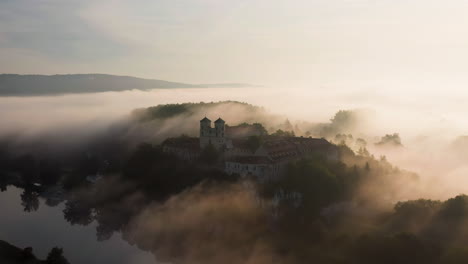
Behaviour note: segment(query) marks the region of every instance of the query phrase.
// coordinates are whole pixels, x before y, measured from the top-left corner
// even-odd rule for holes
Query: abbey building
[[[211,120],[206,117],[200,121],[200,134],[199,139],[201,148],[204,148],[210,144],[211,144],[219,150],[220,150],[226,147],[225,126],[225,121],[219,118],[214,122],[214,127],[212,127]]]
[[[175,155],[182,159],[192,162],[197,162],[203,150],[209,146],[215,147],[219,154],[219,162],[218,167],[222,166],[225,172],[229,174],[237,174],[244,177],[250,176],[255,177],[261,180],[270,180],[279,177],[283,174],[288,163],[295,161],[310,155],[321,155],[330,160],[338,160],[338,151],[336,146],[321,138],[286,136],[270,136],[260,124],[243,124],[235,126],[228,126],[220,117],[215,121],[213,125],[211,120],[206,117],[200,120],[199,138],[185,136],[177,138],[169,138],[163,144],[164,151]],[[258,144],[252,144],[252,135],[259,139]]]

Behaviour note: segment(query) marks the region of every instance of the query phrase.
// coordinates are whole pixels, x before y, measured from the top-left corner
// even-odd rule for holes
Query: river
[[[52,207],[46,205],[43,198],[39,198],[39,206],[37,211],[25,212],[22,205],[20,196],[23,190],[9,185],[6,191],[0,193],[0,209],[1,213],[0,222],[0,239],[21,248],[29,246],[33,248],[33,252],[39,259],[44,259],[52,247],[60,247],[64,249],[64,254],[71,264],[100,264],[104,263],[123,264],[145,264],[156,263],[155,259],[152,253],[143,251],[129,244],[121,238],[120,233],[115,233],[109,240],[103,241],[97,241],[96,234],[96,227],[97,225],[95,221],[86,226],[74,225],[69,224],[64,218],[63,212],[64,206],[63,202],[56,206]]]

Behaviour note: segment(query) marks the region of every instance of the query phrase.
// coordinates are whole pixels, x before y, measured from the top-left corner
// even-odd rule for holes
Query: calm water
[[[121,239],[121,234],[115,233],[109,240],[100,242],[96,240],[96,223],[94,222],[86,226],[70,225],[64,218],[62,211],[65,207],[63,202],[57,206],[53,207],[47,206],[42,198],[39,198],[40,204],[37,211],[30,212],[24,212],[20,196],[23,191],[15,187],[9,186],[6,192],[0,192],[0,239],[22,248],[29,246],[33,247],[33,251],[36,256],[40,258],[45,258],[52,247],[56,246],[63,247],[65,255],[72,264],[79,264],[83,263],[96,264],[108,263],[119,264],[142,264],[157,263],[151,253],[143,251]]]

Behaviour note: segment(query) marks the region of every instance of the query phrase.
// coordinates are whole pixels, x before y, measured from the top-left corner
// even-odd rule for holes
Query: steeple
[[[214,122],[215,124],[215,132],[216,137],[220,137],[223,138],[225,133],[225,121],[220,118],[219,118]]]
[[[205,116],[202,120],[199,121],[202,123],[211,123],[211,120],[209,119]]]
[[[214,122],[214,127],[212,127],[210,118],[209,120],[206,116],[200,120],[200,146],[203,148],[212,143],[215,147],[220,149],[224,147],[226,143],[225,134],[225,121],[219,118]]]
[[[219,118],[214,122],[216,124],[220,123],[224,124],[225,122],[223,119]]]
[[[200,137],[203,137],[210,136],[211,124],[211,120],[206,117],[205,117],[201,120],[200,121]]]

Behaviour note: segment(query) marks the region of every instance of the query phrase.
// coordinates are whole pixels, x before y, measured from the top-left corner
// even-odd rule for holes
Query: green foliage
[[[357,147],[362,148],[366,148],[367,144],[366,140],[365,140],[361,138],[357,138],[355,143]]]
[[[345,158],[355,157],[355,154],[351,148],[350,148],[345,144],[339,144],[338,147],[338,152],[341,159],[347,159]]]
[[[51,249],[51,250],[49,253],[45,262],[47,264],[69,264],[69,262],[65,258],[63,255],[63,249],[55,247]]]
[[[186,113],[190,113],[189,109],[192,104],[169,104],[165,105],[161,105],[147,108],[147,112],[150,117],[151,115],[151,119],[164,118],[168,118],[181,114]]]
[[[45,160],[41,160],[39,163],[39,179],[42,184],[47,185],[54,185],[59,181],[60,177],[60,166],[57,161]]]
[[[72,225],[78,224],[79,225],[83,225],[85,226],[91,223],[93,219],[92,216],[92,208],[83,201],[73,200],[69,200],[65,203],[65,207],[63,211],[64,215],[64,218]]]
[[[14,170],[18,171],[20,173],[22,180],[25,185],[28,185],[34,183],[37,179],[37,162],[33,155],[28,154],[17,157],[14,161]]]
[[[357,153],[359,155],[365,157],[369,157],[370,155],[369,150],[368,152],[367,148],[363,147],[360,147]]]
[[[398,234],[389,236],[375,235],[365,235],[361,237],[357,241],[351,257],[351,263],[374,264],[374,263],[387,264],[392,264],[397,263],[406,264],[425,263],[423,264],[437,263],[437,259],[440,253],[439,247],[430,244],[411,234],[405,233],[400,233]]]
[[[218,150],[212,144],[208,144],[202,151],[200,154],[200,158],[199,159],[202,163],[209,164],[213,165],[217,163],[220,157],[220,154]]]
[[[277,130],[277,131],[271,134],[271,136],[284,137],[293,137],[295,136],[294,131],[284,131],[280,129]]]
[[[303,202],[301,211],[303,215],[313,218],[317,216],[321,209],[333,203],[345,198],[351,188],[350,179],[357,180],[353,178],[358,176],[355,169],[349,168],[344,164],[339,162],[327,162],[322,156],[317,156],[304,159],[291,163],[287,168],[286,173],[287,177],[282,177],[276,181],[265,184],[263,191],[265,195],[269,196],[273,195],[275,191],[282,190],[289,192],[297,192],[303,195]]]
[[[250,136],[249,138],[248,136],[246,143],[249,149],[253,152],[257,150],[263,143],[263,137],[259,136]]]
[[[236,126],[243,127],[253,127],[253,129],[260,132],[260,135],[268,135],[268,131],[266,129],[263,125],[264,124],[259,123],[255,123],[251,124],[244,122],[239,124]]]
[[[365,168],[366,172],[369,172],[370,171],[370,167],[369,162],[366,162],[365,164]]]
[[[393,133],[395,134],[387,134],[381,138],[381,139],[376,145],[396,146],[402,146],[401,139],[398,133]]]
[[[465,227],[468,223],[468,196],[463,195],[459,195],[444,202],[420,199],[414,201],[400,202],[396,204],[394,213],[389,219],[388,225],[389,230],[412,232],[433,241],[444,241],[444,243],[456,243],[463,244],[468,243],[468,231]]]
[[[458,219],[464,218],[468,216],[468,196],[466,195],[460,195],[446,201],[441,209],[440,216],[447,219],[455,219],[460,218]]]
[[[353,124],[353,123],[356,119],[356,117],[355,112],[347,110],[339,110],[332,119],[330,119],[331,122],[333,126],[342,127],[348,127]]]
[[[287,172],[288,177],[285,177],[280,183],[282,187],[302,193],[304,196],[304,204],[308,211],[318,213],[319,210],[325,206],[342,198],[343,192],[343,186],[336,174],[333,173],[319,161],[311,160],[302,160],[290,165]]]
[[[145,143],[140,145],[130,157],[124,166],[123,173],[123,179],[131,182],[135,184],[135,188],[142,190],[150,197],[156,199],[163,199],[169,196],[180,192],[205,180],[230,180],[231,178],[222,172],[212,167],[200,166],[180,160],[175,156],[169,154],[162,151],[161,147]],[[214,162],[219,157],[217,153],[216,149],[210,147],[204,150],[202,157],[207,162]]]
[[[364,110],[339,110],[334,116],[334,117],[330,119],[330,123],[326,124],[322,124],[322,125],[317,132],[321,136],[326,138],[333,139],[336,134],[347,134],[357,132],[356,129],[359,129],[360,125],[364,124],[370,116],[370,113]]]
[[[453,248],[448,248],[442,256],[439,263],[448,264],[463,264],[468,263],[468,248],[464,247],[451,247]]]
[[[337,134],[350,132],[359,121],[359,116],[356,111],[346,110],[339,110],[332,119],[330,119],[331,123],[323,128],[320,134],[325,137],[332,137]]]
[[[203,103],[205,102],[195,103],[171,104],[160,105],[143,109],[137,109],[132,113],[137,116],[140,121],[146,121],[156,119],[163,119],[170,118],[182,115],[192,115],[196,113],[203,113],[213,108],[227,104],[231,104],[240,106],[244,107],[245,111],[253,113],[260,111],[263,108],[258,107],[245,103],[234,101],[222,101],[218,102]]]
[[[30,212],[37,211],[38,207],[39,209],[39,204],[38,193],[32,190],[27,187],[27,189],[26,187],[21,195],[21,204],[23,207],[25,212]]]
[[[334,141],[336,143],[341,144],[343,142],[345,144],[346,144],[350,141],[353,140],[353,136],[351,134],[345,135],[347,134],[336,134]]]
[[[393,214],[389,220],[388,227],[390,230],[410,232],[419,232],[430,219],[440,210],[441,206],[441,202],[437,201],[428,200],[422,199],[411,201],[399,202],[395,205]]]

